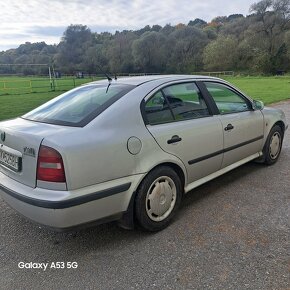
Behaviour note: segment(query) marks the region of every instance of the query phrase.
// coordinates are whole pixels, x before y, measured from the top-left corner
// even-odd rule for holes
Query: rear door
[[[262,112],[258,110],[253,110],[250,101],[244,96],[231,87],[221,83],[213,82],[204,82],[207,90],[214,100],[220,115],[220,119],[223,125],[224,143],[224,155],[222,167],[225,167],[256,153],[262,150],[263,143],[264,120]]]
[[[192,82],[185,82],[176,84],[168,85],[153,94],[147,101],[145,105],[144,112],[148,129],[163,150],[180,158],[184,164],[187,170],[189,183],[208,175],[220,169],[222,162],[222,154],[215,154],[222,151],[223,147],[223,134],[221,121],[218,116],[213,116],[208,100],[203,98],[196,83]]]

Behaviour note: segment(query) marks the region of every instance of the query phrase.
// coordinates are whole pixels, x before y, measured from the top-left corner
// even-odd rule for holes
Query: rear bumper
[[[0,194],[7,203],[18,212],[31,220],[46,226],[59,230],[63,230],[70,228],[77,227],[84,224],[104,221],[108,220],[117,219],[127,210],[131,197],[136,188],[144,175],[135,175],[110,181],[80,189],[71,191],[55,191],[38,188],[33,189],[18,182],[13,180],[0,172]]]

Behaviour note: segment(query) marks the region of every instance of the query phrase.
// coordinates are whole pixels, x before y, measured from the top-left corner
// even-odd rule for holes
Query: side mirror
[[[253,109],[256,110],[263,110],[264,108],[264,103],[262,101],[254,100],[253,105]]]

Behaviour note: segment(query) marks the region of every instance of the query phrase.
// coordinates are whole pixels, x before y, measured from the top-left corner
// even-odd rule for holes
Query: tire
[[[263,151],[264,159],[264,163],[268,165],[272,165],[272,164],[276,163],[280,155],[282,146],[283,138],[283,133],[281,127],[277,125],[275,125],[271,130],[266,141]]]
[[[137,191],[135,202],[135,216],[140,227],[144,230],[150,231],[152,232],[161,230],[167,227],[176,213],[180,205],[182,197],[182,185],[179,177],[173,169],[167,166],[159,166],[148,174],[141,183]]]

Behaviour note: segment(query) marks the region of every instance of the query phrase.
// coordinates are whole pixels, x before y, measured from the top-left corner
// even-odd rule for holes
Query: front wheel
[[[283,139],[283,133],[281,127],[277,125],[275,125],[271,130],[269,134],[264,148],[263,153],[265,159],[264,163],[268,165],[271,165],[275,163],[278,159],[281,151]]]
[[[144,179],[138,189],[135,202],[135,212],[138,223],[143,229],[150,231],[158,231],[167,227],[174,216],[181,202],[182,194],[182,185],[179,177],[173,169],[167,166],[160,166],[149,173]]]

